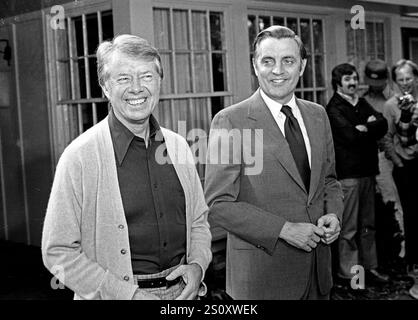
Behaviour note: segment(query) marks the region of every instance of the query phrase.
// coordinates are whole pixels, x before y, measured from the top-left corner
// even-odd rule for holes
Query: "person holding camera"
[[[394,164],[393,177],[397,187],[403,211],[404,228],[405,236],[405,258],[407,265],[408,274],[414,278],[414,285],[410,290],[411,296],[418,300],[418,202],[416,199],[418,192],[418,185],[415,183],[410,183],[418,180],[418,142],[417,138],[418,116],[418,66],[413,62],[409,60],[401,59],[392,67],[392,78],[398,87],[401,93],[395,95],[387,101],[384,107],[384,115],[388,121],[388,131],[384,140],[384,145],[386,157],[390,159]]]

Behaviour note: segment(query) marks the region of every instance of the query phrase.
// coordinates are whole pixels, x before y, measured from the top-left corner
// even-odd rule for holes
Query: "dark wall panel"
[[[28,210],[30,233],[30,245],[40,245],[42,224],[49,194],[52,181],[52,170],[47,102],[47,91],[44,50],[42,37],[43,31],[41,18],[22,22],[16,25],[16,48],[18,55],[18,93],[20,101],[21,111],[22,143],[24,150],[24,160]]]

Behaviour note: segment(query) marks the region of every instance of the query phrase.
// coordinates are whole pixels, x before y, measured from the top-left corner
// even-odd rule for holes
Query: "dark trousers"
[[[317,274],[316,253],[315,249],[312,255],[311,268],[311,272],[309,282],[306,290],[301,300],[328,300],[330,299],[330,295],[329,293],[324,295],[320,292],[318,282],[319,280]]]
[[[367,269],[372,269],[377,267],[377,257],[375,237],[375,177],[364,177],[360,178],[344,179],[340,180],[344,194],[344,207],[340,237],[339,236],[338,242],[339,262],[338,275],[342,278],[348,279],[352,278],[351,268],[355,265],[360,265]]]
[[[405,236],[405,256],[407,264],[418,264],[418,158],[411,160],[403,160],[404,167],[395,167],[393,173],[394,180],[396,184],[398,191],[403,212],[403,216]]]

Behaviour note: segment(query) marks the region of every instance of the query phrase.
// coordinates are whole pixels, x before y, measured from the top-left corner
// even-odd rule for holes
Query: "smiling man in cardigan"
[[[59,270],[58,279],[74,292],[77,299],[194,299],[199,295],[204,295],[206,288],[202,282],[206,270],[211,260],[211,236],[207,219],[208,209],[204,199],[202,187],[195,168],[193,157],[186,141],[175,133],[159,126],[152,113],[158,102],[163,72],[159,54],[146,40],[132,35],[121,35],[112,40],[103,42],[97,50],[98,76],[101,87],[112,107],[107,117],[74,140],[63,153],[58,163],[46,214],[42,240],[42,253],[45,266],[52,272]],[[166,150],[165,163],[159,156],[161,150]]]

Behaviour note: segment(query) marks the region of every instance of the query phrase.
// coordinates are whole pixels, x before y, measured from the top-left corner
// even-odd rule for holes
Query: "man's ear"
[[[256,76],[258,77],[258,69],[257,71],[255,59],[253,56],[252,61],[252,65]]]
[[[300,67],[300,76],[302,76],[304,72],[307,62],[307,59],[302,59]]]
[[[110,101],[110,95],[109,91],[106,86],[106,82],[104,85],[100,85],[102,89],[103,92],[109,101]]]

